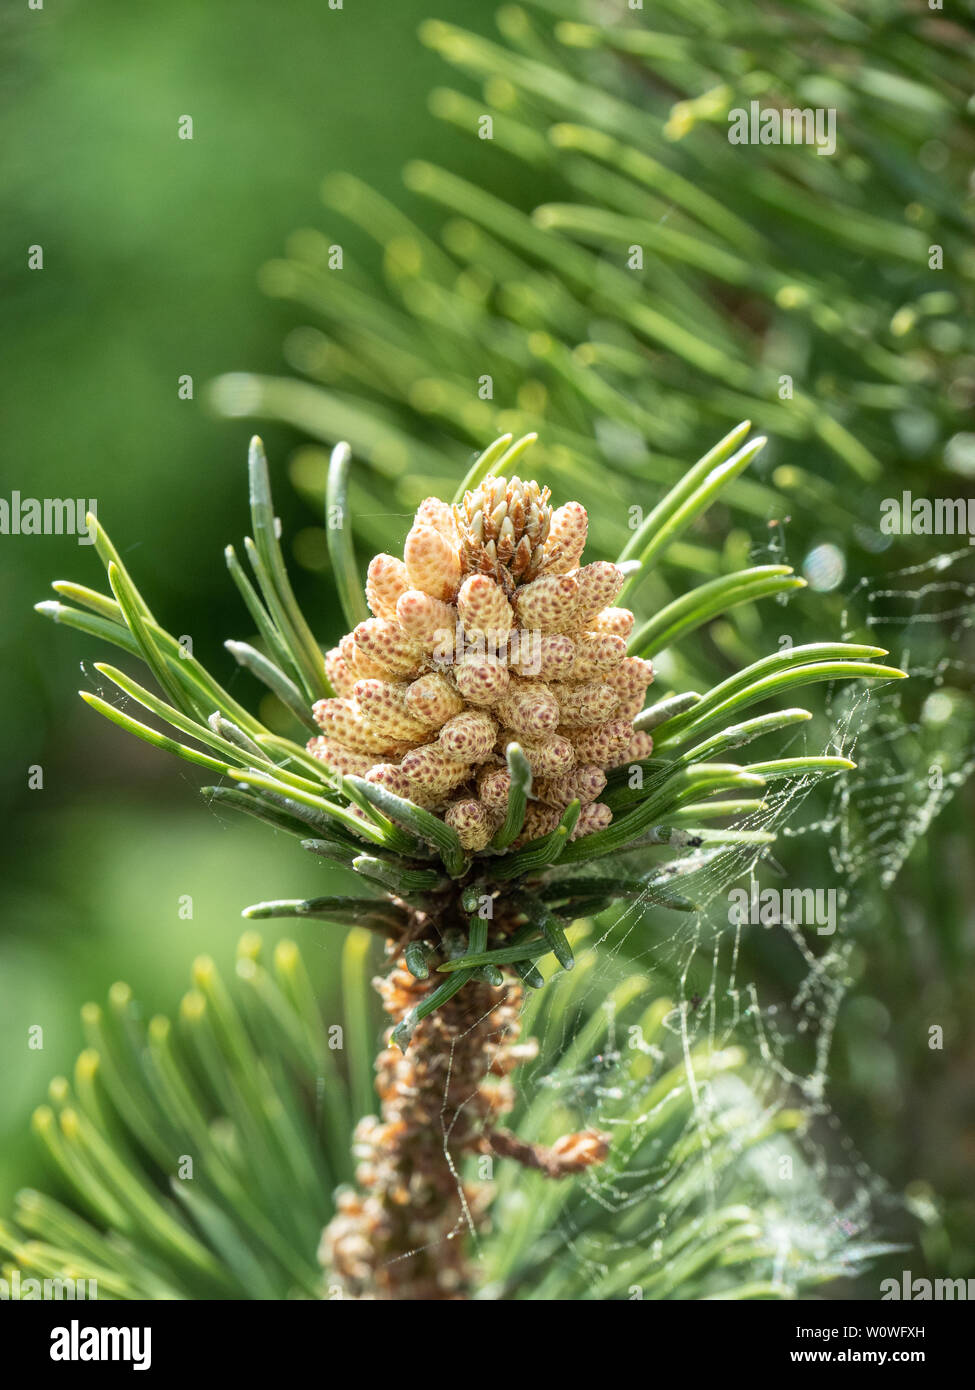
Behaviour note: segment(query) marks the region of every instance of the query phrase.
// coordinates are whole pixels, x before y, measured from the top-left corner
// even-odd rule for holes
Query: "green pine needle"
[[[350,630],[370,617],[355,559],[352,523],[348,508],[348,488],[352,457],[351,448],[345,443],[338,443],[331,453],[326,490],[326,527],[327,541],[335,582],[345,619]]]
[[[520,745],[514,741],[507,745],[506,758],[510,779],[508,799],[504,821],[492,840],[492,847],[498,850],[506,849],[520,833],[523,825],[532,785],[531,769]]]

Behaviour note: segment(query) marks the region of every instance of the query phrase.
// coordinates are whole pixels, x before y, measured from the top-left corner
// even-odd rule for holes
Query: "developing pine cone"
[[[327,654],[326,667],[336,695],[313,706],[322,735],[310,741],[308,750],[335,771],[362,776],[437,814],[454,828],[467,851],[484,851],[504,818],[508,792],[507,745],[517,741],[531,766],[534,785],[522,833],[511,849],[552,831],[573,799],[583,803],[573,839],[606,828],[613,816],[599,799],[609,769],[650,755],[650,735],[632,730],[653,674],[649,661],[625,655],[633,613],[612,605],[624,582],[620,569],[608,562],[581,563],[587,535],[587,511],[575,501],[552,510],[549,490],[532,481],[489,476],[454,508],[432,497],[420,504],[401,559],[381,553],[369,565],[366,593],[372,616]]]

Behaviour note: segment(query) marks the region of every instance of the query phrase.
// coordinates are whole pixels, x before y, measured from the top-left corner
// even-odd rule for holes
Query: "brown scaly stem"
[[[594,1132],[567,1136],[549,1149],[524,1143],[494,1123],[514,1106],[511,1072],[536,1053],[534,1043],[519,1043],[522,987],[515,981],[498,988],[473,980],[455,997],[418,1024],[406,1053],[388,1043],[375,1062],[381,1117],[366,1116],[356,1128],[357,1188],[338,1193],[338,1212],[323,1234],[320,1253],[330,1290],[347,1297],[392,1300],[460,1300],[470,1296],[473,1272],[467,1255],[468,1237],[485,1217],[489,1188],[461,1180],[462,1159],[474,1152],[512,1158],[553,1177],[566,1177],[605,1157],[607,1138]],[[395,1026],[444,977],[416,980],[399,956],[391,972],[373,981]]]
[[[388,1044],[378,1057],[376,1086],[381,1102],[381,1117],[367,1116],[357,1125],[354,1150],[360,1161],[356,1175],[360,1190],[340,1193],[338,1213],[323,1236],[323,1260],[349,1297],[414,1300],[464,1299],[471,1285],[463,1238],[479,1218],[479,1194],[459,1181],[458,1167],[464,1155],[476,1148],[488,1119],[509,1111],[514,1099],[504,1073],[516,1064],[520,991],[474,982],[418,1025],[406,1053]],[[399,959],[390,973],[374,982],[395,1025],[443,979],[416,980]]]

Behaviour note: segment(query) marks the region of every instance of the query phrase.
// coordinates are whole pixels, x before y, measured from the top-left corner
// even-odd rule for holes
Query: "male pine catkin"
[[[453,509],[433,497],[421,504],[404,548],[404,561],[382,554],[370,563],[366,594],[373,615],[326,656],[338,695],[317,702],[313,714],[323,733],[307,749],[336,771],[352,771],[431,811],[456,830],[465,851],[487,854],[504,818],[509,785],[505,754],[512,743],[520,744],[538,780],[523,828],[503,853],[556,828],[568,802],[578,797],[583,809],[569,837],[575,839],[611,823],[612,811],[598,801],[607,770],[650,753],[650,735],[634,733],[631,720],[642,707],[653,669],[648,661],[627,657],[624,636],[632,626],[632,613],[612,605],[624,581],[620,569],[606,562],[582,565],[588,523],[584,507],[572,501],[553,511],[548,490],[531,481],[489,475]]]

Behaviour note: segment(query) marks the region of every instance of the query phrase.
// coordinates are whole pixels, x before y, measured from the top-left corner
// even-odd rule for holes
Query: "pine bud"
[[[576,639],[576,657],[571,673],[571,679],[579,681],[591,680],[618,665],[626,657],[626,643],[622,638],[614,635],[594,632],[585,632]]]
[[[550,491],[534,482],[488,475],[473,492],[466,493],[462,503],[454,508],[454,518],[460,538],[464,572],[491,575],[506,593],[510,593],[516,584],[532,580],[544,564],[544,545],[548,537],[551,517]]]
[[[634,615],[630,610],[618,607],[608,607],[603,609],[591,620],[590,625],[592,630],[618,636],[624,639],[628,638],[632,631],[634,623]]]
[[[497,820],[479,799],[465,798],[448,804],[444,814],[444,821],[456,830],[461,843],[464,848],[475,852],[484,848],[493,836]]]
[[[564,574],[576,568],[584,550],[588,532],[588,518],[585,508],[577,502],[569,502],[552,512],[549,536],[545,546],[545,571],[550,574]]]
[[[319,701],[313,707],[313,716],[326,737],[357,753],[382,753],[390,751],[390,739],[373,728],[362,716],[349,700],[342,698],[332,698]]]
[[[408,687],[405,683],[387,682],[373,679],[358,681],[354,688],[355,705],[370,726],[396,741],[415,742],[425,739],[429,733],[429,727],[412,716],[405,704],[405,698]]]
[[[605,768],[615,767],[622,760],[633,737],[632,723],[623,719],[615,719],[594,727],[570,730],[570,737],[577,757],[581,763],[593,763]]]
[[[497,733],[497,724],[485,712],[476,710],[467,710],[450,719],[441,729],[438,738],[439,745],[447,755],[466,763],[480,763],[492,751]]]
[[[485,765],[479,771],[477,781],[480,800],[491,810],[503,813],[507,807],[511,782],[510,775],[506,767]]]
[[[348,634],[341,639],[339,646],[340,653],[354,679],[367,678],[382,678],[388,676],[386,668],[379,663],[367,657],[365,653],[357,648],[354,634]]]
[[[638,761],[649,758],[652,754],[653,748],[653,740],[651,734],[645,731],[637,731],[634,736],[627,751],[627,761]]]
[[[379,763],[372,766],[366,774],[364,780],[383,787],[397,795],[407,799],[416,800],[416,790],[407,774],[403,771],[402,767],[388,763]]]
[[[410,587],[406,567],[402,561],[386,554],[379,554],[372,559],[368,568],[366,586],[366,597],[370,609],[377,618],[395,619],[397,599]]]
[[[457,551],[441,533],[429,525],[415,524],[406,538],[404,556],[411,586],[439,599],[452,601],[456,595],[461,575],[461,563]]]
[[[341,653],[340,648],[336,647],[327,652],[325,658],[325,665],[326,675],[336,695],[342,697],[351,695],[357,676]]]
[[[457,610],[452,606],[417,589],[407,589],[397,601],[396,618],[408,637],[426,652],[432,652],[435,648],[440,649],[449,639],[451,656],[453,649],[453,640],[457,622]]]
[[[499,703],[498,712],[505,725],[526,738],[535,739],[555,732],[559,724],[559,704],[548,687],[538,681],[519,681],[511,683],[507,697]]]
[[[344,775],[353,775],[364,777],[373,766],[374,754],[357,753],[346,747],[323,736],[310,738],[306,746],[306,751],[326,765],[329,770]]]
[[[389,763],[380,763],[372,766],[365,776],[366,781],[383,787],[397,795],[425,809],[429,806],[435,805],[438,799],[438,793],[424,792],[407,774],[401,766]]]
[[[494,656],[470,654],[454,667],[453,676],[458,692],[465,700],[474,705],[494,705],[508,693],[510,680],[508,668],[502,660]]]
[[[362,653],[366,660],[380,665],[387,675],[417,675],[423,660],[422,650],[407,635],[399,623],[379,618],[373,618],[359,624],[354,631],[357,656]]]
[[[551,806],[563,809],[576,799],[585,805],[596,800],[605,788],[607,780],[605,774],[600,767],[591,764],[578,767],[562,777],[543,779],[534,784],[534,791],[538,798]]]
[[[624,576],[616,566],[608,562],[595,562],[579,570],[575,576],[578,587],[578,599],[575,616],[579,626],[584,628],[604,608],[613,601],[623,585]]]
[[[559,724],[566,728],[573,728],[603,724],[614,714],[619,703],[619,695],[607,685],[597,682],[584,683],[555,684],[550,688],[559,705]]]
[[[439,728],[449,719],[463,710],[465,706],[464,700],[446,677],[440,673],[432,672],[418,678],[406,688],[405,701],[406,709],[413,717],[430,726]]]
[[[541,778],[558,776],[570,770],[576,764],[576,751],[569,739],[561,735],[556,734],[533,742],[523,742],[521,746],[533,776]],[[505,744],[516,739],[506,731]]]
[[[422,502],[416,512],[415,523],[429,526],[440,533],[453,548],[459,549],[460,540],[451,506],[436,497],[428,497]]]
[[[470,765],[451,757],[437,744],[427,744],[406,752],[400,765],[411,781],[424,793],[445,794],[466,782],[471,774]]]
[[[613,813],[607,805],[599,802],[594,802],[582,807],[576,826],[569,838],[574,841],[608,827],[613,820]]]
[[[513,626],[513,614],[511,606],[498,584],[487,575],[475,574],[464,580],[457,597],[457,612],[466,633],[472,636],[489,635],[497,642],[496,634],[506,634]]]
[[[522,677],[536,677],[543,681],[567,679],[572,671],[575,659],[575,644],[570,637],[564,634],[543,634],[536,631],[518,630],[512,635],[511,648],[514,654],[511,664],[512,670]]]
[[[560,822],[561,814],[559,810],[532,801],[527,808],[522,830],[513,843],[515,847],[519,847],[531,841],[552,833]]]
[[[621,717],[632,719],[643,709],[646,695],[646,691],[653,678],[653,669],[650,662],[636,657],[628,657],[604,675],[604,680],[609,687],[616,691],[620,698],[618,713]]]
[[[566,627],[574,617],[578,594],[577,580],[570,576],[543,576],[517,590],[513,602],[516,619],[520,628],[535,629],[542,631],[557,631]]]

